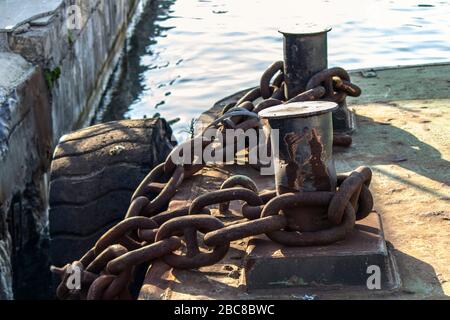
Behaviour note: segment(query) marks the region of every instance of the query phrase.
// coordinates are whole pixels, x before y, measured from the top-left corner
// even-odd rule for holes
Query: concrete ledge
[[[6,70],[17,75],[16,79],[18,83],[0,102],[0,152],[0,188],[0,201],[2,205],[6,204],[9,197],[20,190],[21,182],[28,179],[38,167],[44,168],[49,167],[52,146],[51,137],[50,107],[44,78],[39,67],[34,67],[24,64],[25,69],[16,67]],[[20,61],[19,57],[13,59]]]
[[[48,236],[47,193],[47,174],[53,149],[62,135],[89,124],[98,105],[122,51],[130,18],[134,13],[139,0],[26,0],[22,1],[0,0],[0,212],[0,299],[12,299],[13,273],[16,284],[29,283],[31,279],[25,279],[37,264],[33,260],[32,267],[20,267],[20,263],[31,263],[22,257],[32,256],[23,251],[25,247],[33,253],[44,251],[38,248]],[[80,10],[82,19],[77,29],[69,29],[67,22],[72,5],[77,5]],[[39,273],[48,272],[46,266]],[[14,266],[12,261],[19,265]]]
[[[10,50],[23,56],[27,61],[41,66],[49,83],[52,99],[52,109],[53,129],[55,133],[55,144],[60,136],[89,124],[104,91],[122,50],[130,17],[135,11],[137,0],[110,0],[76,1],[80,14],[81,22],[78,29],[69,29],[66,20],[73,2],[65,0],[60,4],[54,14],[54,18],[49,24],[39,26],[26,24],[8,34],[8,42]]]
[[[39,238],[44,232],[47,223],[45,173],[49,166],[52,144],[52,139],[50,115],[50,104],[48,98],[47,90],[41,69],[27,64],[17,55],[0,54],[0,58],[7,58],[10,64],[3,64],[2,70],[8,75],[9,84],[1,86],[1,90],[7,94],[1,98],[0,107],[0,232],[0,298],[7,299],[12,299],[12,275],[19,277],[26,270],[17,270],[13,272],[14,267],[10,260],[11,256],[15,255],[33,239]]]
[[[0,73],[2,76],[0,79],[0,160],[5,157],[9,144],[9,138],[13,130],[22,119],[24,114],[28,113],[31,106],[24,106],[17,102],[17,88],[27,80],[34,73],[36,68],[19,55],[5,52],[0,52]],[[1,199],[2,188],[0,189],[0,201]]]
[[[0,32],[7,31],[5,32],[12,31],[24,24],[38,20],[42,22],[47,21],[56,11],[61,4],[63,0],[48,0],[44,1],[28,0],[15,1],[11,0],[0,0]]]
[[[22,82],[27,76],[29,74],[33,71],[34,67],[29,63],[20,55],[7,52],[0,52],[0,73],[3,77],[0,77],[0,103],[2,103],[7,94],[13,90],[15,86]]]

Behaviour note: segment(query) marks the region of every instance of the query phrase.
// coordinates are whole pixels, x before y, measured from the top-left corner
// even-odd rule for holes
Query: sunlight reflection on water
[[[175,134],[181,139],[181,131],[188,127],[189,121],[213,105],[216,101],[239,90],[256,85],[263,70],[271,63],[282,58],[282,37],[276,30],[287,22],[311,21],[332,26],[333,30],[329,35],[329,66],[340,66],[350,69],[368,67],[415,64],[444,61],[450,61],[450,1],[421,0],[351,0],[339,1],[325,0],[315,1],[213,0],[209,1],[179,0],[175,1],[158,1],[148,6],[135,35],[130,44],[129,59],[136,59],[138,67],[132,70],[135,74],[118,83],[117,92],[109,104],[108,109],[117,109],[113,112],[106,112],[102,120],[107,121],[123,117],[134,118],[150,117],[157,112],[168,119],[181,118],[174,128]]]

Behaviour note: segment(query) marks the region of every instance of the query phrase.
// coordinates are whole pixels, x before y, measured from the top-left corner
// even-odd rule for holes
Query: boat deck
[[[352,107],[356,115],[357,129],[353,135],[354,144],[349,148],[335,148],[334,155],[338,172],[350,171],[362,165],[370,166],[374,174],[371,187],[375,202],[375,211],[382,217],[387,244],[396,261],[401,283],[392,291],[364,291],[352,287],[328,288],[297,287],[281,289],[247,291],[243,279],[243,264],[249,239],[234,242],[225,259],[216,265],[191,271],[173,270],[161,261],[156,262],[150,268],[140,295],[140,299],[252,299],[256,298],[297,299],[314,296],[319,299],[370,298],[402,299],[431,298],[447,298],[450,294],[450,179],[450,99],[433,99],[429,100],[400,100],[372,103],[360,102]],[[260,191],[273,188],[273,177],[259,177],[256,170],[246,167],[234,165],[233,166],[205,168],[201,173],[185,183],[171,204],[172,208],[183,206],[199,195],[219,188],[224,179],[233,174],[245,174],[256,180]],[[227,223],[239,221],[238,204],[233,203],[231,216],[218,216]],[[202,117],[202,122],[212,118],[220,107],[216,106]],[[218,211],[214,209],[211,214],[219,215]]]

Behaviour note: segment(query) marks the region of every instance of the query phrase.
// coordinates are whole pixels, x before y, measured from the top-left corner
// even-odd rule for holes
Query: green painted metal
[[[355,70],[350,72],[352,82],[363,88],[363,94],[358,98],[348,97],[349,104],[358,104],[376,102],[385,102],[397,100],[445,99],[450,97],[450,63],[437,63],[433,64],[392,67],[384,67],[368,69]]]

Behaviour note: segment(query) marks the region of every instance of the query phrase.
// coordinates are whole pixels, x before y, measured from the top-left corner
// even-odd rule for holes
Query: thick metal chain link
[[[193,150],[196,142],[205,148],[215,141],[204,138],[201,134],[175,148],[165,162],[155,167],[139,185],[132,197],[130,206],[124,220],[106,232],[89,252],[79,260],[62,268],[52,267],[52,271],[60,275],[62,280],[57,290],[57,298],[62,299],[85,299],[92,300],[131,299],[128,288],[132,280],[135,267],[161,258],[173,268],[190,269],[215,264],[226,255],[232,241],[265,234],[272,240],[288,246],[322,245],[341,240],[351,231],[356,221],[364,218],[372,211],[373,199],[369,189],[372,174],[369,168],[361,167],[351,173],[338,177],[338,192],[323,192],[291,193],[278,196],[275,191],[259,194],[256,184],[246,176],[234,176],[224,182],[220,190],[210,192],[195,199],[190,206],[172,211],[164,211],[182,182],[204,168],[205,163],[194,163],[192,158],[181,164],[175,164],[172,155],[177,154],[183,156],[183,150],[188,146]],[[236,103],[225,106],[221,116],[207,127],[222,130],[228,128],[247,130],[260,127],[258,113],[267,108],[286,103],[319,100],[342,102],[348,95],[357,96],[361,94],[361,90],[351,82],[347,72],[340,68],[327,69],[312,78],[306,91],[289,100],[285,99],[284,65],[281,60],[271,65],[261,78],[260,86],[248,92]],[[334,227],[316,232],[295,232],[288,229],[288,221],[282,213],[283,209],[297,208],[300,212],[303,207],[320,206],[328,209],[328,218]],[[243,200],[241,212],[246,221],[226,226],[221,220],[210,215],[209,206],[218,205],[221,213],[226,214],[229,208],[229,201]],[[81,289],[69,289],[68,282],[74,267],[81,272]],[[223,147],[234,147],[235,154],[239,151],[233,146],[235,141],[225,141]],[[264,99],[257,104],[253,103],[260,98]]]

